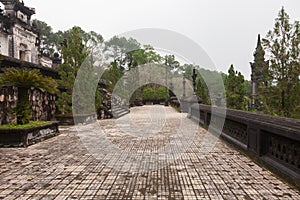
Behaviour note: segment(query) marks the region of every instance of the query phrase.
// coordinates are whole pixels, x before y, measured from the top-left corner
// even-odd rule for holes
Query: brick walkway
[[[196,124],[170,108],[156,106],[151,107],[132,108],[131,114],[119,120],[100,121],[101,132],[100,136],[96,134],[98,125],[80,126],[78,134],[74,127],[64,129],[59,136],[29,147],[25,149],[0,149],[0,199],[136,199],[256,199],[300,199],[300,193],[278,179],[268,171],[260,167],[244,156],[219,140],[214,148],[207,156],[201,153],[203,139],[208,133],[202,129],[198,129],[195,135],[188,135],[178,134],[178,130],[189,131],[195,128]],[[128,124],[128,118],[133,122]]]

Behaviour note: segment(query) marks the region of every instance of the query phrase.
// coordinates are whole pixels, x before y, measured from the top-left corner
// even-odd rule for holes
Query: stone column
[[[186,97],[186,80],[184,76],[183,79],[183,94],[182,99],[185,99]]]
[[[31,51],[29,50],[25,50],[25,61],[30,62],[31,62]]]

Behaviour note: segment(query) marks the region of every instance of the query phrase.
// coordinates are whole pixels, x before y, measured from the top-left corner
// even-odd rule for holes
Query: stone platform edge
[[[59,134],[59,123],[55,121],[56,122],[50,122],[47,124],[42,125],[28,128],[20,129],[0,129],[0,147],[26,147],[45,140],[49,138],[53,137]]]

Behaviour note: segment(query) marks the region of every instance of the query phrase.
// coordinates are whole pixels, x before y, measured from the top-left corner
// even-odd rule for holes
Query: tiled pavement
[[[175,160],[162,159],[165,150],[166,157],[175,155],[167,152],[166,146],[171,143],[176,130],[180,129],[179,125],[184,114],[176,113],[172,108],[156,107],[151,114],[151,107],[133,108],[129,117],[132,121],[132,125],[143,125],[147,128],[129,134],[125,132],[135,128],[126,125],[126,121],[118,121],[114,120],[100,121],[100,126],[111,145],[104,145],[103,141],[95,142],[97,148],[84,138],[73,128],[65,128],[59,136],[29,147],[25,149],[0,149],[0,199],[231,199],[300,199],[299,192],[277,178],[268,171],[260,167],[234,149],[219,140],[214,148],[208,155],[201,155],[200,151],[203,138],[207,133],[204,129],[199,129],[194,137],[187,136],[190,142],[181,144],[190,145],[188,149],[180,146],[185,152],[175,149],[180,157]],[[154,159],[159,158],[160,164],[140,162],[143,157],[149,157]],[[193,125],[183,123],[185,129],[189,130]],[[137,157],[134,163],[130,164],[133,156]],[[160,149],[164,149],[156,154],[150,154]],[[86,144],[92,145],[94,148],[86,148]],[[131,152],[131,157],[122,151]],[[93,153],[104,153],[98,157]],[[154,125],[162,123],[163,128]],[[163,115],[165,120],[155,115]],[[114,149],[110,147],[112,145],[119,147]],[[160,157],[154,157],[159,153]],[[139,169],[143,169],[138,173]]]

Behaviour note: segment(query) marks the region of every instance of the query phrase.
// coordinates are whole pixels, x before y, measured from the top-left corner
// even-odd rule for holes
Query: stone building
[[[31,18],[35,13],[35,9],[25,6],[23,1],[15,0],[0,0],[0,74],[3,67],[10,67],[34,69],[38,69],[43,75],[58,79],[59,77],[57,72],[53,68],[53,63],[51,59],[44,56],[39,55],[39,48],[40,40],[39,42],[37,27],[32,22]],[[39,90],[29,90],[29,97],[32,108],[32,118],[35,120],[50,120],[54,118],[56,109],[55,106],[55,96]],[[17,89],[12,87],[0,88],[0,124],[8,123],[15,120],[15,116],[11,114],[14,107],[15,107],[17,100]],[[58,62],[54,62],[54,66],[56,66]]]
[[[23,1],[21,2],[18,0],[0,0],[4,8],[0,10],[1,29],[0,34],[0,54],[36,64],[39,64],[45,67],[52,68],[52,61],[49,57],[39,54],[38,48],[39,48],[40,41],[38,37],[38,34],[36,25],[32,23],[31,17],[35,14],[35,9],[25,6]]]
[[[4,55],[8,56],[33,63],[38,64],[38,34],[36,30],[35,26],[32,25],[31,17],[36,11],[32,8],[26,7],[23,2],[16,0],[1,0],[2,4],[4,5],[4,9],[1,13],[2,21],[1,25],[2,29],[0,33],[0,46],[1,44],[0,53]]]

